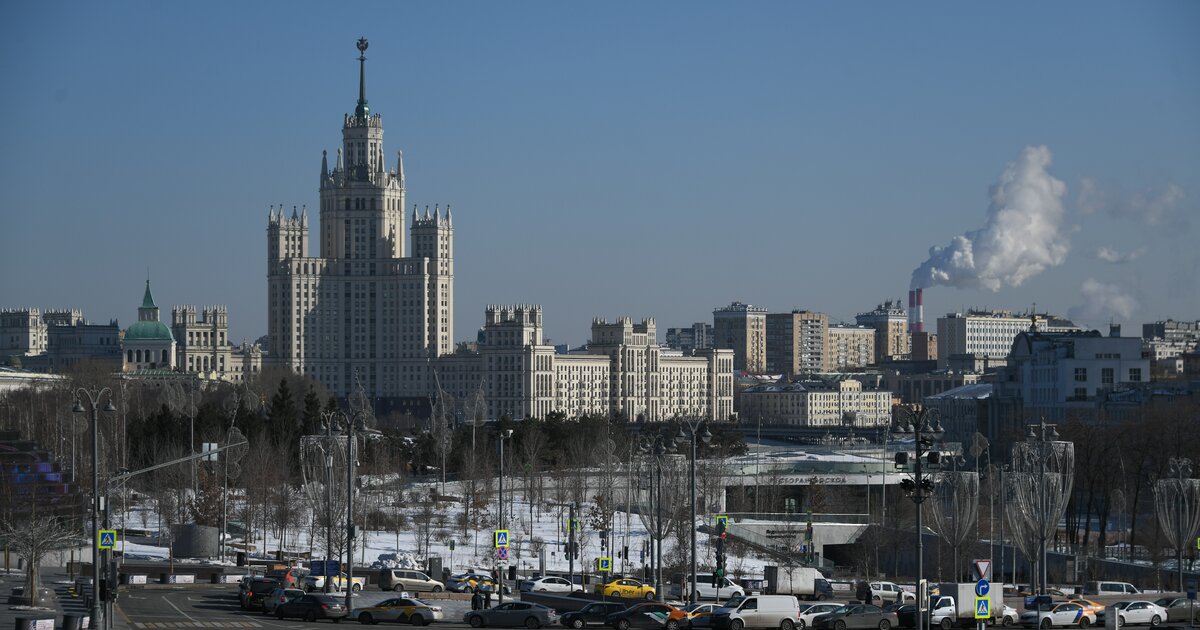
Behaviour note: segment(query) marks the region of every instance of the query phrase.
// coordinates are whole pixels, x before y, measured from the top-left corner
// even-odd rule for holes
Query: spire
[[[327,151],[322,150],[321,173],[321,177],[323,181],[328,175]]]
[[[307,214],[307,209],[306,204],[302,206],[302,210],[301,219],[304,224],[307,224],[308,219]]]
[[[398,156],[397,167],[397,175],[399,182],[401,188],[404,188],[405,180],[405,173],[404,168],[403,153],[401,149],[397,151]]]
[[[430,215],[428,205],[426,205],[425,208],[424,218],[425,220],[429,220],[430,219]]]
[[[448,203],[445,216],[447,224],[450,224],[452,220],[451,209],[449,204]]]
[[[143,302],[140,308],[143,309],[155,309],[157,308],[154,302],[151,291],[149,277],[147,277],[144,295]]]
[[[343,157],[342,153],[342,149],[340,146],[337,151],[337,156],[336,161],[335,172],[339,172],[344,170]]]
[[[414,206],[412,214],[413,225],[416,226],[419,216],[418,209],[418,205],[414,203]]]
[[[360,78],[359,95],[355,111],[355,115],[359,117],[366,118],[369,114],[368,102],[365,95],[365,51],[368,47],[368,42],[366,38],[360,38],[357,42],[357,47],[360,52],[359,60],[360,62]]]
[[[293,205],[293,212],[291,218],[294,220],[298,218],[297,207],[296,205]]]

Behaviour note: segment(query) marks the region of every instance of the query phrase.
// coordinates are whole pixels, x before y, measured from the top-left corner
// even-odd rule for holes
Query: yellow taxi
[[[355,608],[351,611],[349,618],[354,619],[365,625],[386,621],[409,623],[413,625],[427,625],[433,622],[444,620],[444,614],[441,606],[431,606],[416,598],[400,597],[385,600],[374,605]]]
[[[1102,618],[1105,610],[1105,605],[1096,602],[1076,595],[1068,596],[1068,601],[1081,605],[1086,613],[1092,613]]]
[[[655,589],[651,586],[629,578],[618,578],[607,583],[598,585],[596,591],[599,594],[606,597],[619,597],[633,599],[645,599],[649,600],[654,599],[656,594]]]

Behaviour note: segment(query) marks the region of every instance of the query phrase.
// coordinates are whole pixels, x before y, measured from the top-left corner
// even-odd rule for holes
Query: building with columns
[[[601,319],[592,320],[591,340],[583,350],[559,353],[544,341],[542,308],[536,305],[488,306],[478,352],[453,354],[434,361],[434,377],[442,392],[460,401],[481,390],[487,407],[487,417],[543,417],[558,412],[570,418],[584,415],[621,416],[633,421],[660,421],[678,417],[697,417],[712,420],[727,420],[733,413],[733,350],[697,349],[691,356],[664,348],[656,342],[656,322],[650,318],[637,323],[625,317],[612,322]]]
[[[322,156],[318,186],[320,199],[319,256],[309,253],[309,218],[306,210],[271,208],[267,224],[268,328],[269,363],[311,376],[337,395],[347,395],[360,379],[369,395],[388,397],[427,395],[433,388],[429,360],[453,352],[453,225],[449,206],[419,213],[414,204],[411,217],[406,217],[406,185],[402,152],[397,152],[394,170],[386,165],[382,117],[370,111],[366,95],[365,62],[366,39],[358,40],[360,70],[358,99],[354,113],[343,116],[342,145],[331,168],[326,154]]]

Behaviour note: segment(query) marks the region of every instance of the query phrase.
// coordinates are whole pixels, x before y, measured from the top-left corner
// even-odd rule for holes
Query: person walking
[[[483,606],[483,597],[480,591],[480,587],[477,585],[474,590],[471,600],[471,610],[480,610]]]

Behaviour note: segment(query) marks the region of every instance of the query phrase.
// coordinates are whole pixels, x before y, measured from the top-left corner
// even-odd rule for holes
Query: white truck
[[[798,567],[790,569],[785,567],[764,566],[764,574],[766,585],[765,590],[767,594],[793,595],[802,600],[817,600],[830,599],[834,596],[832,587],[823,574],[815,568],[805,567]]]
[[[930,618],[932,626],[948,630],[954,627],[973,627],[976,623],[975,615],[976,583],[943,583],[938,586],[939,594],[931,597]],[[1002,625],[1012,625],[1016,620],[1005,623],[1003,601],[998,588],[991,588],[986,596],[989,601],[990,622]]]

